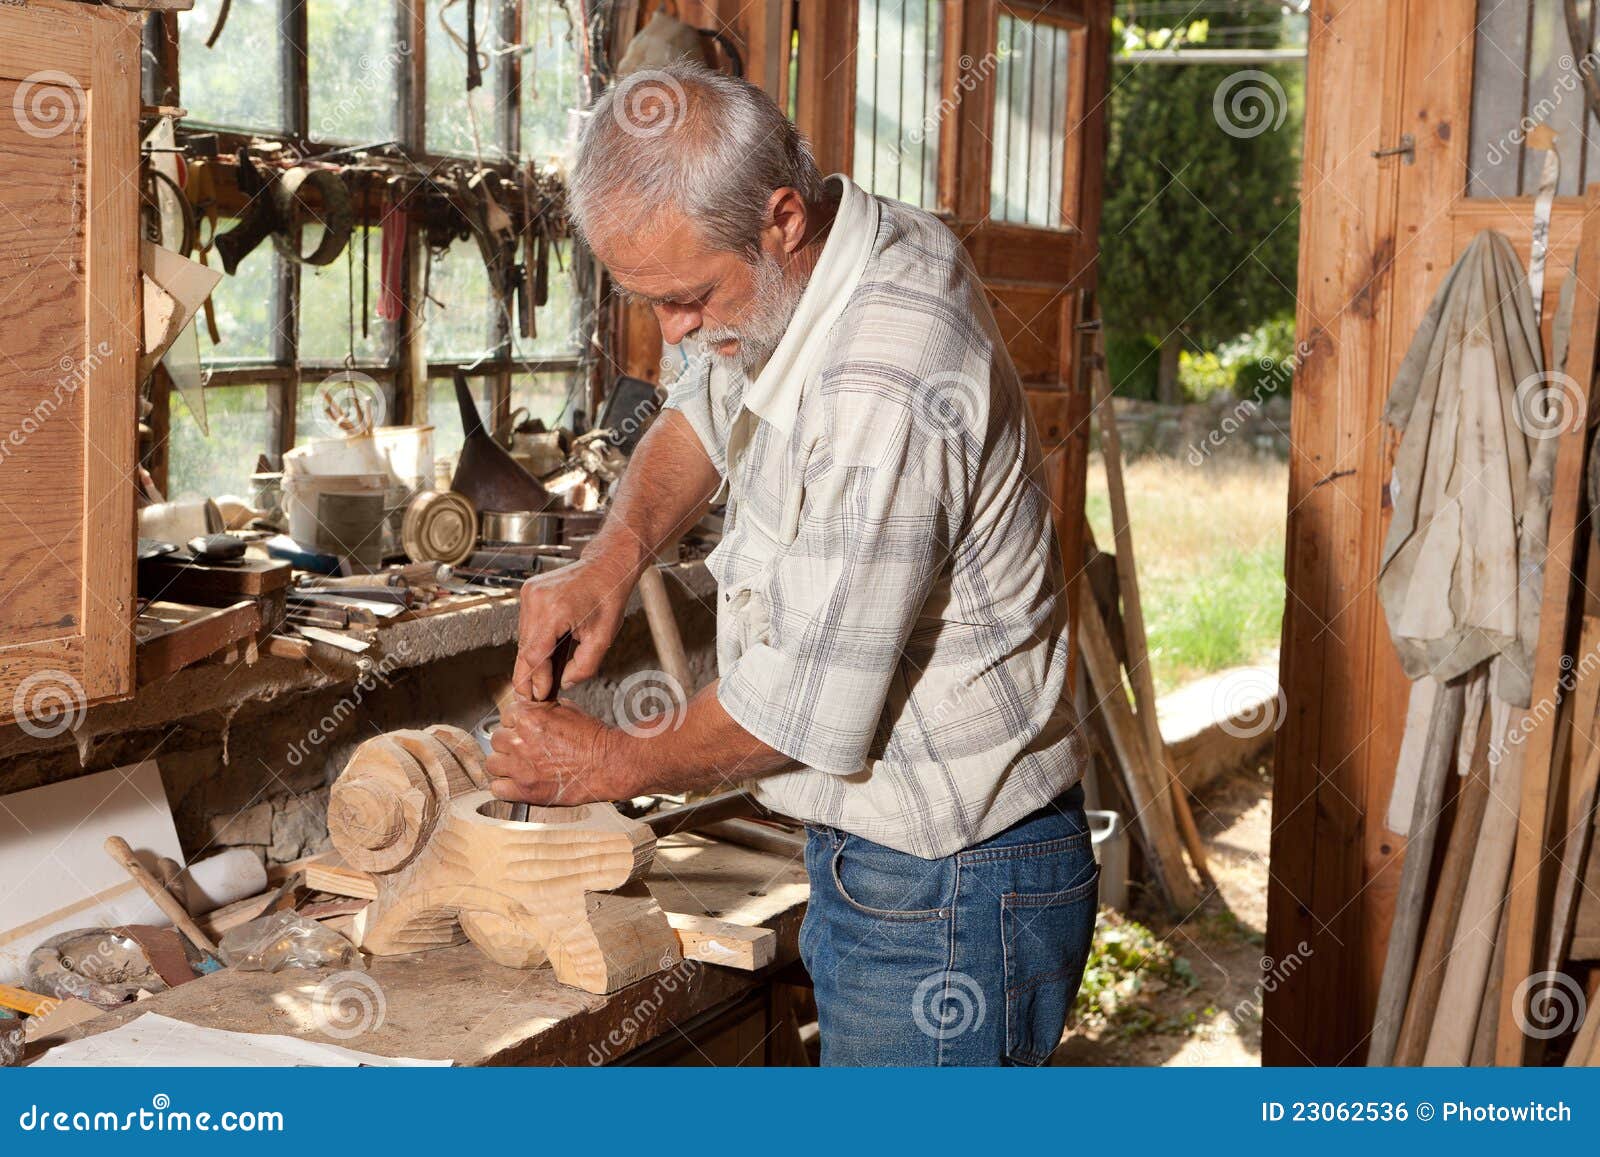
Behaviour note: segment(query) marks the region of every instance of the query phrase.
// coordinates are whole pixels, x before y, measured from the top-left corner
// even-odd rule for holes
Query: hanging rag
[[[1390,486],[1394,515],[1383,550],[1378,591],[1406,676],[1448,681],[1491,659],[1491,690],[1498,699],[1525,708],[1531,701],[1532,656],[1536,645],[1553,466],[1560,431],[1548,421],[1550,407],[1561,408],[1560,375],[1546,375],[1527,277],[1508,239],[1487,230],[1474,239],[1443,281],[1395,378],[1383,417],[1403,432]]]

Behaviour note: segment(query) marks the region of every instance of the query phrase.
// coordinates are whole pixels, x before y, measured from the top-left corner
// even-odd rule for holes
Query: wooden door
[[[54,735],[76,722],[87,703],[130,692],[132,664],[136,357],[138,345],[137,194],[139,39],[135,16],[60,0],[30,0],[29,5],[0,7],[0,247],[0,288],[7,319],[0,327],[0,721]]]
[[[1267,1064],[1354,1063],[1364,1055],[1396,902],[1406,840],[1384,825],[1409,694],[1377,596],[1376,577],[1391,510],[1384,497],[1400,436],[1381,417],[1395,373],[1444,275],[1481,229],[1503,232],[1528,262],[1540,155],[1524,146],[1528,127],[1544,119],[1561,134],[1563,178],[1552,215],[1542,314],[1547,346],[1562,284],[1569,274],[1585,212],[1579,186],[1600,172],[1590,158],[1585,174],[1582,95],[1548,71],[1567,51],[1559,5],[1442,0],[1400,0],[1382,7],[1351,0],[1315,0],[1310,23],[1300,249],[1297,367],[1293,401],[1282,680],[1288,707],[1276,749],[1267,957],[1296,967],[1264,996],[1263,1059]],[[1533,968],[1536,931],[1525,926],[1509,938],[1504,999]],[[1502,1026],[1501,1061],[1516,1061],[1527,1038]],[[1538,887],[1539,870],[1516,873],[1523,889]],[[1540,82],[1560,94],[1546,101]]]

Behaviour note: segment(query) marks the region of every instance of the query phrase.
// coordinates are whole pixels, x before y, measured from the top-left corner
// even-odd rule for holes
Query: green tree
[[[1178,401],[1178,357],[1186,342],[1205,350],[1292,308],[1296,270],[1302,75],[1298,66],[1256,64],[1216,65],[1137,63],[1116,59],[1112,75],[1111,122],[1101,239],[1101,293],[1108,326],[1125,340],[1144,336],[1158,347],[1157,397],[1164,402]],[[1182,30],[1147,31],[1118,23],[1124,47],[1163,48],[1179,43],[1204,46],[1207,28],[1203,22]],[[1241,7],[1229,25],[1261,23],[1261,39],[1273,37],[1270,21]]]

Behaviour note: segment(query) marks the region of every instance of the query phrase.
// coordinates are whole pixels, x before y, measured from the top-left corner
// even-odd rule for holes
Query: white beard
[[[779,260],[764,253],[757,258],[753,268],[755,282],[753,300],[748,318],[736,328],[702,328],[696,336],[707,350],[718,343],[735,339],[739,344],[738,351],[726,360],[751,379],[755,378],[778,347],[797,309],[806,287],[806,282],[790,280]]]

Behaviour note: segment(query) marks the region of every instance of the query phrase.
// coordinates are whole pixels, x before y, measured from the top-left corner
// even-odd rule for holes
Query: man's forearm
[[[600,563],[631,584],[660,553],[684,534],[703,515],[720,484],[720,477],[687,419],[675,410],[664,411],[635,450],[601,530],[583,553],[583,558]]]
[[[740,782],[794,767],[793,761],[749,733],[727,713],[718,700],[716,681],[696,694],[676,726],[666,725],[660,733],[635,735],[620,729],[606,730],[600,768],[608,789],[604,794],[609,798],[629,798],[635,795],[660,792],[728,790]]]

